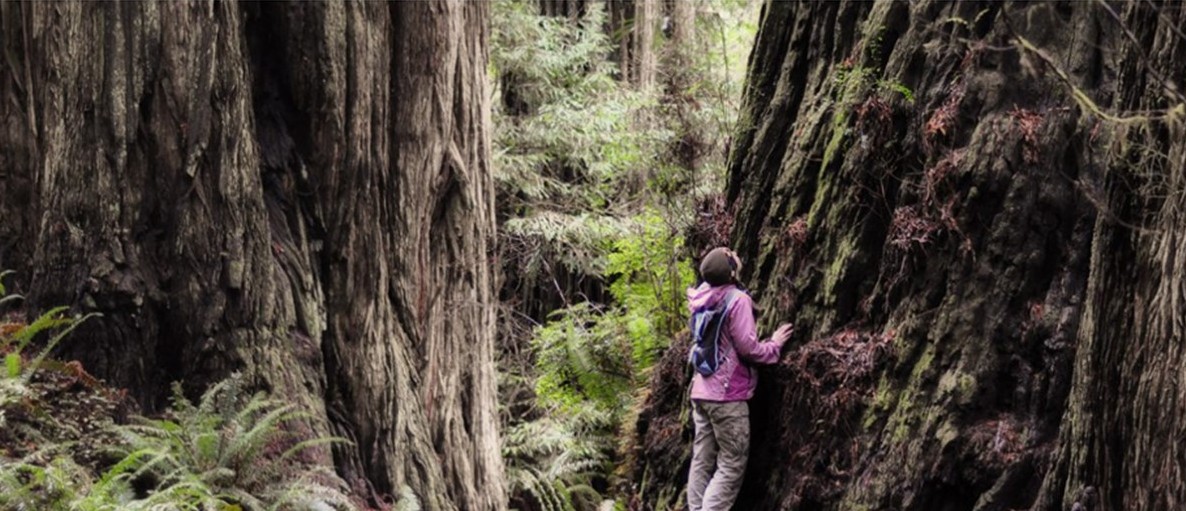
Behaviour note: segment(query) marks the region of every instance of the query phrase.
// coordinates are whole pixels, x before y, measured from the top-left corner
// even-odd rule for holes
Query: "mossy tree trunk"
[[[4,154],[0,199],[2,264],[28,270],[34,306],[65,304],[105,314],[78,331],[65,350],[94,373],[128,390],[150,410],[160,409],[170,381],[182,380],[192,392],[234,371],[313,412],[309,433],[344,435],[355,443],[333,451],[333,462],[345,481],[386,494],[408,486],[428,509],[501,509],[506,503],[497,431],[493,353],[493,185],[490,177],[486,67],[488,5],[481,2],[442,1],[390,3],[5,3],[3,9],[5,62],[0,69]]]
[[[794,341],[780,366],[766,369],[752,404],[753,436],[747,480],[736,509],[1063,510],[1172,509],[1186,500],[1178,442],[1186,415],[1186,394],[1176,383],[1182,362],[1183,187],[1186,182],[1186,111],[1180,91],[1186,79],[1186,11],[1178,4],[880,2],[769,2],[764,6],[729,168],[727,202],[736,211],[732,240],[747,262],[744,278],[763,311],[759,326],[766,333],[783,320],[797,324]],[[645,507],[663,509],[681,503],[690,435],[682,356],[687,346],[677,342],[657,372],[638,425],[643,440],[635,473]]]

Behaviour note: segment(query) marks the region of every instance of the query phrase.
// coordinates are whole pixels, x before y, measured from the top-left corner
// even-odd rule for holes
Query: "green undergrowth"
[[[307,454],[312,450],[341,440],[333,437],[297,438],[295,425],[308,418],[304,413],[259,394],[244,396],[241,378],[235,377],[210,388],[196,404],[186,400],[177,386],[171,408],[160,418],[133,417],[128,424],[116,424],[111,416],[43,417],[39,420],[91,424],[88,434],[66,439],[53,435],[25,436],[26,453],[7,452],[0,460],[0,509],[75,510],[181,510],[210,511],[289,510],[359,510],[330,468],[314,464]],[[83,400],[90,393],[103,394],[101,389],[75,389]],[[53,387],[62,384],[59,378],[48,377],[43,380]]]
[[[548,321],[535,329],[531,344],[538,371],[533,375],[538,419],[510,424],[505,435],[503,449],[513,487],[529,493],[542,509],[596,509],[602,495],[617,485],[613,474],[624,419],[635,402],[636,389],[646,385],[648,373],[686,319],[681,291],[693,282],[690,266],[668,259],[679,252],[680,236],[671,236],[665,223],[656,215],[644,215],[638,228],[644,232],[615,241],[606,266],[613,304],[605,305],[585,301],[554,311]]]
[[[110,389],[90,375],[76,362],[62,362],[50,356],[51,350],[92,316],[71,316],[59,306],[25,322],[20,311],[9,311],[0,322],[0,351],[6,363],[0,378],[0,509],[61,511],[170,510],[221,511],[288,510],[352,510],[364,507],[353,501],[339,478],[329,468],[317,463],[315,452],[343,439],[313,435],[305,424],[311,419],[303,411],[259,393],[248,395],[243,378],[235,376],[210,388],[196,403],[186,399],[176,385],[171,407],[160,417],[148,418],[129,414],[134,407],[122,392]],[[0,306],[12,307],[22,301],[0,285]],[[415,503],[404,498],[404,509],[416,509]]]
[[[754,30],[757,11],[744,2],[729,0],[699,7],[691,61],[678,71],[659,69],[655,87],[641,87],[621,80],[620,34],[607,31],[609,3],[586,3],[580,16],[542,16],[536,2],[521,0],[493,3],[490,70],[495,87],[493,172],[498,189],[499,253],[507,280],[501,293],[509,298],[507,323],[519,322],[504,341],[500,374],[504,457],[510,478],[510,507],[522,510],[589,510],[622,507],[625,494],[620,474],[631,413],[656,361],[687,322],[684,290],[694,279],[685,233],[698,222],[696,204],[722,188],[725,144],[740,93],[740,75]],[[673,46],[660,29],[655,31],[656,62],[672,62]],[[687,89],[673,92],[668,86],[677,71]]]

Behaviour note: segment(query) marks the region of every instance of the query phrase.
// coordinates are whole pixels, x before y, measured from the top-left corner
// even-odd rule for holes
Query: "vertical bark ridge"
[[[3,5],[4,48],[17,59],[0,67],[5,116],[0,140],[18,147],[0,180],[0,191],[29,189],[29,197],[0,201],[0,212],[28,209],[36,224],[2,221],[3,262],[21,253],[16,240],[37,240],[30,265],[35,304],[68,304],[105,314],[82,330],[67,351],[96,374],[131,389],[149,410],[160,408],[170,381],[181,380],[194,392],[234,371],[313,411],[307,434],[338,434],[355,442],[333,451],[333,460],[346,483],[387,494],[409,487],[426,509],[500,509],[505,507],[494,394],[491,244],[493,213],[486,81],[487,4],[443,1],[394,3],[76,3]],[[33,84],[34,101],[22,100],[23,83]]]

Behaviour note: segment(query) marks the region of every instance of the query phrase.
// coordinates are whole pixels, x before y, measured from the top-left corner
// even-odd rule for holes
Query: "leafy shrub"
[[[625,325],[631,344],[632,364],[637,372],[645,371],[654,364],[658,355],[686,324],[688,319],[684,290],[694,283],[694,274],[687,260],[682,233],[686,226],[674,222],[657,210],[651,209],[639,215],[632,233],[615,241],[613,252],[609,255],[608,274],[613,280],[609,290],[621,310],[617,320]]]
[[[693,281],[691,268],[681,262],[682,240],[664,218],[653,212],[639,216],[639,222],[628,229],[631,234],[617,239],[608,257],[607,274],[614,278],[609,288],[616,305],[602,307],[587,300],[553,312],[547,323],[536,328],[531,344],[537,360],[536,395],[546,414],[537,420],[512,425],[507,430],[504,449],[513,489],[530,494],[543,509],[593,509],[597,501],[593,482],[602,481],[609,487],[615,443],[620,427],[634,402],[635,389],[643,385],[648,371],[687,319],[681,291]]]
[[[641,384],[646,372],[688,320],[682,291],[693,283],[694,274],[683,258],[683,239],[678,230],[655,211],[639,215],[635,224],[626,228],[629,235],[618,238],[607,258],[606,274],[611,278],[610,293],[615,301],[614,305],[602,306],[589,302],[579,302],[551,313],[549,322],[536,328],[532,343],[538,362],[539,376],[535,391],[546,401],[568,404],[590,399],[616,416],[628,405],[631,390]]]

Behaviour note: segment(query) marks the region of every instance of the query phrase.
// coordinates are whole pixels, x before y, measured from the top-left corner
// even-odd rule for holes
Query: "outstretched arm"
[[[784,324],[770,341],[758,343],[756,327],[753,314],[752,300],[746,293],[740,293],[735,300],[729,313],[728,324],[730,335],[736,351],[741,358],[754,363],[765,364],[772,364],[778,362],[782,346],[790,336],[790,324]]]

